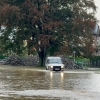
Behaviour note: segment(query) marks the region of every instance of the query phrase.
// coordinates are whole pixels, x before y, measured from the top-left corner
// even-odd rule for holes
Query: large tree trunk
[[[44,47],[42,50],[38,52],[39,58],[39,64],[41,67],[45,66],[46,53],[46,51]]]

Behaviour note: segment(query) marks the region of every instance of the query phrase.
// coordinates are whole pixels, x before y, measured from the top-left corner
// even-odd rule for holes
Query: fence
[[[94,61],[86,60],[82,60],[80,61],[76,61],[77,64],[82,66],[93,67],[100,67],[100,60]]]

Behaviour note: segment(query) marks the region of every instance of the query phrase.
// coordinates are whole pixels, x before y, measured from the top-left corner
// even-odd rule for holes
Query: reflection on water
[[[99,86],[100,80],[100,74],[86,73],[71,73],[57,72],[45,72],[45,79],[47,80],[45,80],[47,83],[49,87],[49,89],[57,89],[72,90],[83,90],[96,91],[100,92],[100,84]]]
[[[46,99],[46,97],[45,97],[47,95],[45,92],[45,96],[42,93],[40,90],[44,90],[44,91],[49,90],[70,90],[91,91],[95,91],[100,92],[100,74],[88,73],[72,73],[62,72],[46,71],[34,70],[31,68],[22,68],[6,67],[4,68],[0,67],[0,100],[7,100],[3,98],[5,98],[9,96],[10,99],[6,99],[9,100],[11,99],[15,96],[13,95],[15,94],[11,95],[12,91],[14,92],[19,91],[20,94],[20,91],[33,90],[38,90],[35,98],[38,98],[39,92],[40,91],[42,97],[42,94],[44,99],[49,100],[52,97],[49,97]],[[27,96],[22,96],[17,95],[17,98],[21,98],[19,99],[12,99],[14,100],[25,100],[26,97],[27,99]],[[59,100],[59,99],[55,97],[59,97],[60,96],[56,96],[52,98],[55,100]],[[23,97],[24,99],[20,99]],[[70,100],[72,99],[68,99],[66,100]],[[30,92],[29,96],[31,93],[30,91],[29,94]],[[33,97],[34,95],[30,96]],[[5,92],[8,91],[8,93]],[[26,94],[27,95],[28,95],[28,93]],[[53,92],[49,92],[51,93]],[[9,94],[10,92],[10,96]],[[76,100],[78,100],[77,98]],[[48,91],[47,92],[49,93]],[[4,99],[1,99],[2,98]]]
[[[50,72],[50,78],[52,81],[53,76],[53,72]]]
[[[64,77],[64,73],[62,72],[61,72],[61,79],[62,81]]]
[[[62,72],[48,72],[50,73],[46,73],[47,78],[46,76],[47,79],[50,74],[50,84],[49,82],[50,89],[54,89],[55,88],[56,89],[61,88],[59,89],[63,89],[62,86],[63,88],[63,83],[64,73]]]

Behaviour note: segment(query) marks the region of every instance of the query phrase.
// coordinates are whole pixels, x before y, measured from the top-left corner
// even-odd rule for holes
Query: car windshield
[[[49,59],[49,63],[60,63],[61,64],[62,63],[61,59]]]

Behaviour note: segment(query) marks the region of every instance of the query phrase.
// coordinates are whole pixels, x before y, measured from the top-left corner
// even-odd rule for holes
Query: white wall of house
[[[93,31],[94,36],[94,40],[93,45],[94,49],[96,49],[94,53],[95,55],[99,55],[100,57],[100,28],[98,24],[96,24]]]
[[[94,35],[99,35],[100,34],[99,29],[99,25],[97,24],[95,24],[93,32]]]
[[[97,46],[100,46],[100,37],[97,37]]]

